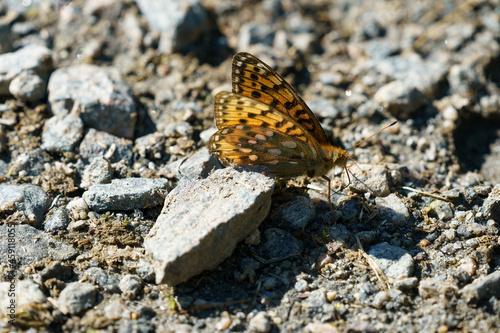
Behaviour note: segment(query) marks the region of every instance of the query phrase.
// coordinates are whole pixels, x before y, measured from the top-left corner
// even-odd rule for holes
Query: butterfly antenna
[[[356,147],[370,139],[374,136],[386,129],[396,124],[397,122],[397,120],[395,121],[389,125],[386,126],[362,141],[349,148],[346,150],[350,150],[355,147]]]

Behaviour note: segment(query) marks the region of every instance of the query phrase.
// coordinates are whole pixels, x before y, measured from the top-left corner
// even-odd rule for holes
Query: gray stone
[[[302,196],[297,196],[292,200],[280,206],[271,213],[271,220],[282,228],[292,230],[299,230],[307,226],[315,217],[315,207],[313,202],[309,198]]]
[[[56,233],[61,230],[65,230],[69,223],[70,223],[70,219],[68,209],[62,208],[57,210],[51,215],[46,216],[46,219],[44,223],[44,231],[48,233]]]
[[[420,90],[418,90],[410,81],[393,81],[381,87],[380,87],[374,95],[374,100],[394,115],[404,119],[407,119],[411,117],[414,111],[423,106],[427,103],[427,99]]]
[[[335,106],[333,102],[329,99],[324,98],[322,99],[318,99],[310,101],[308,101],[308,105],[313,112],[317,115],[324,118],[331,118],[335,119],[339,116],[340,112]]]
[[[414,269],[414,261],[411,255],[406,250],[393,246],[392,246],[385,242],[378,244],[371,247],[368,253],[375,261],[387,277],[392,278],[396,278],[402,275],[408,277],[412,276]]]
[[[270,332],[272,327],[271,325],[271,321],[267,313],[263,311],[257,313],[254,317],[250,319],[249,324],[249,331],[253,332],[264,333]]]
[[[166,166],[166,168],[170,174],[174,174],[177,179],[185,178],[192,179],[205,178],[215,169],[221,168],[220,162],[212,156],[209,152],[207,147],[203,147],[195,153],[189,157],[185,159],[178,160]]]
[[[159,49],[163,52],[168,53],[189,51],[194,45],[198,43],[210,33],[211,20],[208,13],[199,0],[174,0],[170,1],[152,0],[136,0],[136,3],[142,13],[147,19],[152,29],[161,32],[161,37]]]
[[[44,166],[47,163],[51,163],[52,161],[49,154],[41,148],[37,148],[21,154],[15,159],[15,161],[12,170],[12,175],[19,175],[20,173],[24,173],[29,176],[37,176],[46,170]]]
[[[53,279],[51,278],[56,278],[60,280],[67,280],[71,278],[73,274],[72,268],[68,265],[59,261],[55,261],[50,264],[50,265],[45,267],[40,273],[40,277],[44,280]]]
[[[96,288],[92,284],[86,283],[74,282],[67,285],[61,292],[57,300],[57,306],[60,311],[64,314],[76,315],[80,315],[84,313],[84,311],[94,306],[97,300],[97,295]]]
[[[350,187],[352,191],[361,193],[370,192],[377,196],[385,196],[389,195],[390,191],[388,172],[386,165],[381,165],[359,164],[359,167],[353,167],[348,170],[354,175],[350,177],[351,184]],[[362,170],[366,171],[366,175],[364,174]]]
[[[127,297],[131,299],[135,299],[139,294],[141,292],[144,285],[144,281],[139,277],[136,275],[131,274],[127,274],[120,280],[119,287],[123,294]]]
[[[119,293],[120,289],[119,284],[120,283],[118,279],[108,274],[102,269],[98,267],[91,267],[85,271],[84,275],[84,279],[98,286],[100,290],[105,293]]]
[[[431,204],[429,212],[429,216],[436,217],[441,220],[444,221],[450,220],[454,215],[452,205],[448,202],[440,200],[436,200]]]
[[[407,223],[410,216],[408,209],[405,205],[403,201],[395,194],[391,193],[386,197],[379,197],[375,198],[375,202],[382,217],[385,218],[396,225],[401,226]]]
[[[0,315],[5,318],[11,314],[10,311],[9,306],[11,306],[11,300],[14,300],[14,304],[18,316],[21,308],[24,311],[29,311],[31,310],[36,311],[37,304],[42,304],[46,303],[47,299],[45,295],[40,288],[40,286],[31,279],[25,279],[27,280],[16,281],[12,285],[10,281],[4,282],[0,282]]]
[[[0,55],[0,95],[9,95],[9,87],[13,79],[25,71],[31,70],[42,78],[48,77],[52,71],[53,67],[53,63],[52,54],[50,50],[44,46],[35,44],[30,44],[14,52],[6,53]]]
[[[136,209],[142,209],[156,206],[162,204],[167,191],[168,180],[164,179],[130,178],[124,179],[115,179],[109,184],[99,184],[91,186],[82,196],[90,209],[99,212],[110,210],[123,210],[128,211]]]
[[[0,23],[0,54],[4,54],[12,51],[13,49],[12,41],[13,41],[10,27],[9,25],[4,23]]]
[[[72,152],[80,140],[81,140],[83,132],[83,123],[79,116],[68,114],[67,115],[55,116],[46,121],[42,135],[42,143],[41,148],[49,152],[56,153]]]
[[[59,241],[51,236],[28,225],[7,224],[0,225],[0,253],[7,253],[8,249],[12,247],[11,242],[14,241],[16,260],[19,260],[19,265],[23,265],[38,262],[44,259],[49,258],[56,260],[67,260],[76,256],[77,252],[74,248]],[[7,256],[1,256],[0,262],[7,262]]]
[[[66,115],[73,107],[80,112],[80,116],[86,126],[124,138],[133,138],[137,114],[134,102],[128,86],[119,73],[117,69],[101,67],[85,64],[55,70],[51,76],[48,84],[49,96],[49,104],[54,115]]]
[[[83,139],[79,147],[80,154],[83,159],[90,161],[97,157],[104,157],[112,163],[115,163],[123,160],[125,163],[130,164],[132,160],[133,153],[132,152],[132,142],[126,139],[120,138],[102,131],[97,131],[94,129],[90,129]]]
[[[273,45],[275,35],[275,31],[268,26],[251,22],[249,22],[241,25],[239,32],[238,41],[238,49],[243,50],[248,49],[249,46],[255,44],[261,44],[269,46]]]
[[[382,309],[385,305],[391,298],[390,293],[387,291],[381,291],[376,294],[372,303],[372,306],[377,309]]]
[[[82,179],[80,187],[87,189],[92,185],[101,184],[106,184],[111,182],[113,175],[113,169],[109,161],[103,157],[98,156],[94,158],[90,164],[86,166],[83,172]]]
[[[455,284],[448,282],[429,278],[421,280],[418,287],[418,291],[419,295],[423,298],[438,298],[441,296],[445,296],[446,298],[450,298],[458,293],[458,288]]]
[[[493,219],[496,223],[500,222],[500,191],[497,189],[492,190],[489,195],[483,202],[482,210],[484,214],[488,219]]]
[[[47,82],[33,71],[29,70],[30,71],[24,71],[22,72],[12,80],[9,86],[9,92],[16,98],[24,102],[36,102],[45,98],[47,94]]]
[[[40,187],[32,185],[0,185],[0,212],[11,216],[11,217],[16,219],[21,218],[36,226],[42,221],[43,221],[44,215],[51,202],[50,198]]]
[[[264,234],[265,238],[265,242],[258,248],[259,255],[265,259],[282,259],[290,257],[297,256],[301,254],[303,250],[303,242],[299,240],[294,237],[289,233],[283,230],[276,228],[270,228],[265,230]]]
[[[500,271],[496,271],[487,275],[488,276],[481,277],[475,280],[470,284],[464,287],[460,292],[461,297],[468,303],[472,303],[476,304],[483,300],[487,300],[493,297],[500,298]]]
[[[394,282],[394,286],[396,289],[404,291],[405,290],[411,290],[416,288],[418,284],[418,278],[414,277],[411,277],[407,278],[399,279]]]
[[[167,283],[173,286],[187,280],[202,271],[214,268],[230,255],[238,242],[244,239],[256,229],[269,212],[271,201],[271,196],[275,181],[259,173],[239,172],[230,168],[215,171],[208,179],[200,180],[184,180],[173,190],[166,197],[163,209],[154,226],[146,238],[145,243],[146,252],[153,258],[157,283]]]

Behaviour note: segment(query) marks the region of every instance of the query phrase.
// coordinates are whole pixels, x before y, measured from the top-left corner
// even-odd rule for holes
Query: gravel
[[[498,331],[500,306],[499,224],[500,220],[500,88],[499,1],[394,2],[380,1],[278,1],[247,2],[199,0],[136,0],[90,1],[0,1],[0,269],[1,331],[213,332],[218,331],[279,332],[394,332]],[[213,99],[218,92],[231,90],[231,58],[239,51],[251,52],[282,74],[314,111],[333,145],[349,149],[348,169],[336,168],[326,175],[332,180],[332,194],[325,180],[305,177],[284,180],[224,167],[210,155],[207,145],[215,130]],[[365,142],[356,145],[396,119],[398,123]],[[9,296],[10,288],[15,288],[16,297]]]

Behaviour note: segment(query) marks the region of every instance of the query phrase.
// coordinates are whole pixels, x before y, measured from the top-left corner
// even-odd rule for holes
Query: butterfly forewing
[[[325,133],[316,117],[298,94],[277,72],[254,56],[244,52],[236,54],[233,60],[232,69],[232,80],[233,92],[239,94],[261,101],[263,103],[275,108],[282,113],[287,114],[312,135],[319,144],[330,144]]]

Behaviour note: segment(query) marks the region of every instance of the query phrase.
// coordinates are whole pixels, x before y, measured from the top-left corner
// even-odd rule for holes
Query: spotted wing
[[[251,170],[275,174],[276,176],[286,178],[299,176],[308,173],[312,166],[317,164],[317,157],[315,149],[298,138],[287,136],[279,131],[261,126],[233,125],[220,130],[213,135],[209,143],[209,150],[215,158],[217,158],[226,166],[237,166],[241,167],[250,166],[258,166],[263,168],[258,169],[248,168]]]
[[[321,125],[316,117],[299,95],[278,73],[259,59],[249,53],[241,52],[234,55],[232,66],[232,92],[256,99],[291,117],[314,137],[319,144],[331,145]]]

